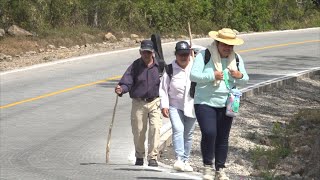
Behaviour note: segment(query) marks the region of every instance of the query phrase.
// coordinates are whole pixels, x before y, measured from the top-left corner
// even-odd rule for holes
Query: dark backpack
[[[170,64],[165,67],[166,72],[170,79],[170,81],[173,75],[173,69],[172,64]],[[189,90],[190,94],[190,97],[194,98],[196,84],[198,83],[195,82],[191,82],[190,91]],[[205,65],[208,63],[211,57],[211,54],[209,50],[207,48],[205,51],[205,56],[204,61]],[[235,54],[236,61],[236,65],[239,72],[239,58],[237,54]]]

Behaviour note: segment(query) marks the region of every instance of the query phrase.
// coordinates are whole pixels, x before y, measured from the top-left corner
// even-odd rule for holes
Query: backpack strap
[[[237,53],[235,53],[236,63],[237,69],[239,72],[239,58]]]
[[[197,84],[196,82],[191,82],[190,89],[190,97],[194,98],[195,92],[195,88]],[[208,48],[205,50],[205,56],[204,61],[205,65],[208,63],[211,57],[211,54]]]
[[[167,65],[166,64],[164,60],[160,58],[159,54],[156,52],[155,51],[155,56],[154,60],[157,61],[159,66],[158,67],[159,77],[162,77],[165,69]]]
[[[197,84],[196,82],[191,81],[190,89],[189,93],[190,97],[194,98],[195,92],[195,88]]]
[[[132,65],[131,71],[133,79],[134,83],[135,82],[137,77],[139,73],[139,68],[141,60],[141,58],[140,58],[136,60],[135,60]]]
[[[211,54],[208,48],[205,50],[205,58],[204,59],[205,65],[208,63],[211,57]]]
[[[170,64],[166,66],[165,67],[166,72],[170,79],[171,81],[173,74],[173,69],[172,64]]]

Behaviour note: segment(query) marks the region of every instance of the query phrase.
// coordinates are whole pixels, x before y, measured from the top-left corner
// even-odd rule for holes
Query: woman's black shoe
[[[158,164],[156,160],[154,159],[150,159],[149,162],[148,166],[157,167],[158,167]]]
[[[144,161],[143,158],[136,158],[136,160],[135,165],[142,166],[143,166]]]

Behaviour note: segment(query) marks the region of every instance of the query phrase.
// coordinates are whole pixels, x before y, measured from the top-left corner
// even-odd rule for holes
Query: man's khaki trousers
[[[158,147],[160,139],[160,129],[162,125],[161,113],[160,106],[160,98],[157,98],[151,102],[149,102],[137,98],[133,99],[132,98],[131,120],[132,131],[134,138],[135,150],[135,154],[136,158],[145,158],[145,145],[144,145],[146,137],[146,133],[149,124],[148,137],[148,160],[153,159],[157,160],[158,151]]]

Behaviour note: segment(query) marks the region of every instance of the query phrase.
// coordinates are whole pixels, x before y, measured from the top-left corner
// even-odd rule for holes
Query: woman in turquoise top
[[[222,180],[227,180],[229,179],[223,170],[226,161],[228,149],[228,140],[233,118],[226,116],[226,102],[229,91],[224,81],[223,71],[228,71],[229,77],[229,83],[230,87],[238,87],[247,83],[249,78],[244,67],[243,61],[240,55],[236,54],[233,49],[234,45],[239,45],[243,44],[243,40],[237,37],[235,32],[228,28],[223,28],[217,32],[213,31],[209,32],[209,36],[215,40],[208,48],[211,55],[209,61],[205,63],[205,55],[206,51],[203,51],[196,56],[191,72],[190,80],[197,83],[195,90],[195,95],[194,100],[196,117],[199,124],[202,136],[201,143],[201,149],[204,166],[203,179],[214,179],[213,166],[213,159],[215,159],[215,179]]]

